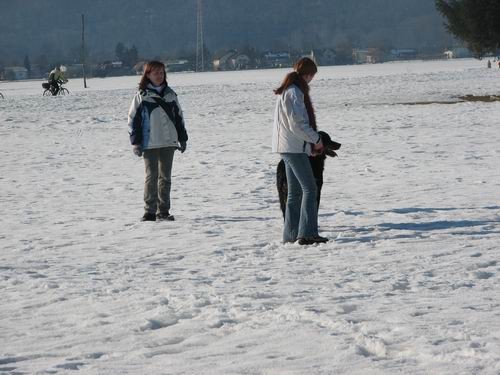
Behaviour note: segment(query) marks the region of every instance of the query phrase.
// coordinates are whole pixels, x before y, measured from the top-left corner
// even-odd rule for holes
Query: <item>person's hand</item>
[[[318,155],[322,153],[324,149],[324,146],[321,140],[319,142],[313,145],[313,147],[312,152],[313,156]]]
[[[180,142],[180,147],[178,147],[178,150],[182,153],[184,153],[186,149],[187,145],[187,143],[185,142]]]
[[[133,148],[133,152],[136,156],[141,157],[142,155],[142,147],[139,145],[134,145]]]

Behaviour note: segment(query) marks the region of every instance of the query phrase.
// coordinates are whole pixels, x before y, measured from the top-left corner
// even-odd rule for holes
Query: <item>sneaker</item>
[[[164,212],[166,213],[158,213],[156,216],[157,220],[174,221],[176,221],[175,220],[174,216],[169,214],[169,212]]]
[[[325,243],[329,241],[329,239],[325,237],[322,237],[318,235],[317,236],[305,238],[299,238],[298,240],[298,244],[301,245],[311,245],[317,243]]]
[[[143,216],[141,220],[142,221],[156,221],[156,216],[155,214],[146,212]]]

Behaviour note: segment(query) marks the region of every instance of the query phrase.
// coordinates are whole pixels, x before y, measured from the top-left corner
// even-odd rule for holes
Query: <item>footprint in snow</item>
[[[167,327],[172,326],[178,323],[179,320],[175,317],[170,317],[172,318],[164,318],[148,319],[147,322],[140,327],[139,328],[140,331],[156,330]]]
[[[477,269],[484,268],[492,267],[497,265],[497,261],[490,261],[486,262],[477,264]]]
[[[407,280],[403,280],[397,282],[392,285],[393,290],[398,290],[405,291],[409,289],[409,283]]]
[[[238,324],[239,322],[236,320],[228,318],[220,318],[222,319],[217,319],[217,320],[209,324],[209,328],[216,329],[222,328],[223,326],[228,325]]]
[[[257,276],[256,279],[256,281],[260,282],[264,282],[272,280],[272,277],[270,276]]]
[[[78,370],[86,364],[82,362],[67,362],[69,363],[65,363],[57,365],[54,367],[57,368],[69,370]]]
[[[479,272],[475,272],[474,275],[477,279],[484,279],[482,280],[488,279],[494,276],[494,274],[490,272],[478,271]]]
[[[357,310],[357,306],[355,305],[345,304],[347,305],[341,305],[337,311],[338,314],[348,314],[353,312]]]

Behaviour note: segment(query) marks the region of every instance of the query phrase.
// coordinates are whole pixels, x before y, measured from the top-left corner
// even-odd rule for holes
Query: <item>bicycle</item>
[[[42,83],[42,87],[46,89],[45,90],[43,93],[43,96],[52,96],[54,95],[52,90],[53,88],[49,83],[45,82],[46,83]],[[67,95],[69,94],[69,90],[62,86],[64,84],[61,82],[59,82],[59,89],[56,95]]]

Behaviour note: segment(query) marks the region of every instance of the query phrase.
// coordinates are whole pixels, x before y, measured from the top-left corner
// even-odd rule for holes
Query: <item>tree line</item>
[[[240,48],[248,44],[260,50],[328,48],[347,42],[358,48],[370,47],[421,48],[443,48],[450,40],[432,0],[272,0],[204,0],[204,28],[205,42],[212,51],[233,48]],[[24,0],[10,2],[0,10],[0,48],[3,60],[12,57],[20,59],[27,54],[31,56],[59,56],[78,61],[80,46],[80,15],[85,14],[86,24],[86,36],[90,57],[99,60],[112,58],[111,52],[118,39],[135,46],[147,57],[153,57],[160,52],[176,56],[186,55],[196,49],[196,0],[171,0],[140,3],[136,0],[82,0],[74,2],[59,0]]]

